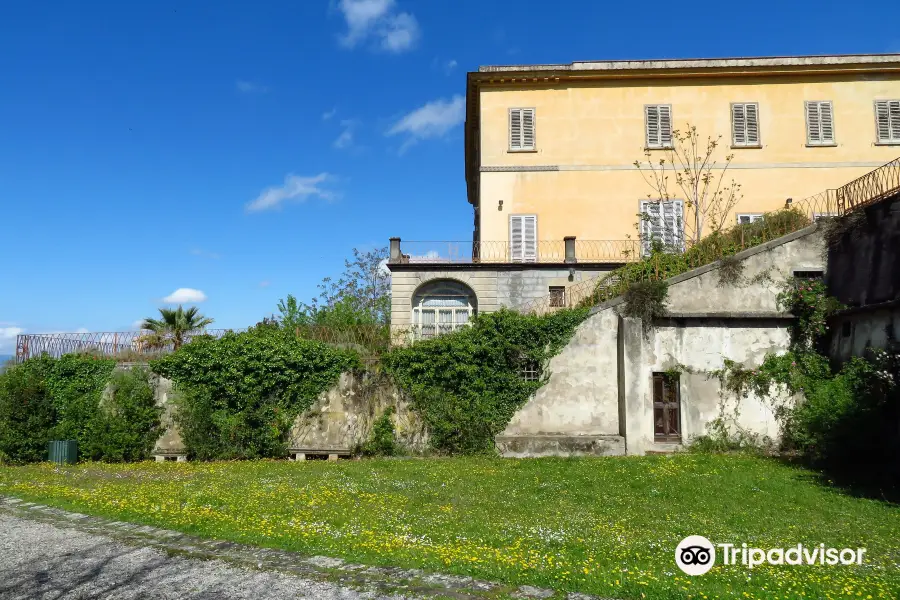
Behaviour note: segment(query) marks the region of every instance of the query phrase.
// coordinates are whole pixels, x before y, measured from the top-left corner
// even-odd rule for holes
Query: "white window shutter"
[[[640,202],[641,222],[642,253],[649,256],[654,242],[658,242],[664,245],[667,250],[683,251],[684,247],[683,222],[683,202],[679,200],[661,201],[643,200]]]
[[[664,233],[664,243],[669,248],[683,251],[684,240],[683,239],[683,203],[679,200],[671,200],[662,203],[662,215],[663,219],[662,226]]]
[[[510,143],[509,147],[514,150],[522,148],[522,109],[511,109],[509,112],[509,117],[510,121],[509,126]]]
[[[514,215],[510,217],[510,259],[513,263],[522,261],[523,253],[523,217]]]
[[[746,134],[747,128],[745,109],[745,104],[732,104],[732,116],[733,144],[736,146],[742,146],[747,144],[747,138]]]
[[[658,107],[659,113],[659,128],[660,134],[659,145],[662,147],[670,147],[672,144],[672,132],[671,111],[671,107],[667,105],[661,105]]]
[[[646,143],[647,147],[658,147],[660,143],[659,116],[659,106],[646,106]]]
[[[821,102],[819,105],[821,128],[821,142],[824,144],[830,144],[834,143],[834,136],[833,119],[832,106],[831,102]]]
[[[522,109],[522,143],[521,145],[522,149],[534,149],[535,145],[535,134],[534,109]]]
[[[818,103],[814,102],[806,102],[808,144],[818,144],[822,142],[821,137],[821,130],[819,116]]]
[[[876,110],[877,132],[878,142],[883,143],[900,142],[900,100],[883,100],[876,102]]]
[[[523,260],[527,262],[534,262],[537,258],[537,250],[536,215],[522,216],[523,230]]]
[[[753,146],[759,145],[759,133],[758,110],[758,105],[754,103],[744,104],[744,110],[746,118],[746,145]]]
[[[889,102],[889,112],[890,128],[891,132],[890,137],[890,141],[895,142],[900,142],[900,100],[893,100]]]

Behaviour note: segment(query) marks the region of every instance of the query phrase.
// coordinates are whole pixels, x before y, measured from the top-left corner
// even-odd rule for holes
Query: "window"
[[[566,307],[566,290],[565,286],[549,286],[550,302],[550,307]]]
[[[535,110],[532,108],[514,108],[509,110],[509,151],[531,150],[535,150]]]
[[[762,213],[743,213],[737,215],[737,220],[738,224],[749,224],[755,222],[760,221],[764,218]]]
[[[758,147],[760,144],[759,138],[758,107],[758,103],[735,103],[731,105],[732,109],[732,122],[733,146],[742,147]]]
[[[672,147],[672,132],[671,105],[646,105],[645,110],[646,132],[646,146],[649,148],[668,148]]]
[[[806,112],[807,134],[807,145],[813,146],[834,145],[833,107],[831,101],[809,101],[805,103]]]
[[[510,262],[535,262],[537,259],[536,215],[510,215]]]
[[[900,100],[880,100],[875,102],[875,106],[877,133],[877,143],[884,144],[900,144]]]
[[[659,201],[643,200],[640,202],[642,251],[644,256],[649,255],[654,244],[661,244],[668,251],[682,252],[684,248],[683,202],[679,200]]]
[[[824,276],[824,272],[821,270],[794,270],[793,275],[794,278],[810,280],[822,280]]]
[[[474,292],[464,284],[454,281],[442,280],[425,284],[415,294],[413,300],[413,332],[416,338],[428,338],[453,331],[467,325],[475,312],[476,301]]]
[[[526,360],[522,366],[521,371],[521,376],[527,381],[539,381],[541,374],[541,370],[538,364],[534,361]]]
[[[827,212],[819,213],[813,212],[813,218],[815,222],[821,219],[835,218],[839,216],[837,213],[831,212]]]
[[[680,378],[679,374],[653,373],[653,405],[654,437],[656,441],[671,442],[681,442],[680,417]]]

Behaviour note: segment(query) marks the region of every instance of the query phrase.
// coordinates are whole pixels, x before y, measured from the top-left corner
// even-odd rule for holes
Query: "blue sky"
[[[463,135],[465,72],[484,64],[546,63],[589,59],[900,52],[900,32],[880,24],[900,22],[900,4],[819,2],[813,13],[789,3],[723,4],[556,2],[461,0],[318,0],[255,2],[41,2],[36,0],[0,6],[0,210],[5,254],[0,273],[0,355],[11,350],[16,332],[128,330],[170,299],[204,299],[198,306],[221,327],[247,327],[274,311],[278,299],[290,293],[308,299],[323,276],[338,274],[352,249],[385,245],[392,234],[416,240],[463,240],[472,237],[472,211],[465,198]],[[651,28],[639,14],[656,14]]]

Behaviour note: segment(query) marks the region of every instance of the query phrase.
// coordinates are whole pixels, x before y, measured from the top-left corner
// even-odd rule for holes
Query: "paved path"
[[[130,546],[110,538],[0,513],[0,599],[94,599],[263,599],[312,598],[326,600],[355,600],[365,598],[400,598],[356,591],[333,583],[279,573],[231,566],[220,560],[203,560],[173,556],[155,548]]]

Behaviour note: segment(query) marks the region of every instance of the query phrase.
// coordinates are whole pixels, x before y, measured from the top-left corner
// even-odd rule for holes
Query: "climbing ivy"
[[[546,381],[548,374],[545,369],[549,359],[561,350],[570,339],[575,329],[588,315],[587,309],[564,310],[545,316],[524,315],[505,309],[477,316],[470,326],[454,332],[394,349],[384,357],[385,368],[411,397],[413,409],[421,415],[428,427],[432,448],[443,453],[479,453],[494,451],[494,437],[504,429],[514,414]],[[525,371],[541,373],[535,380],[525,376]]]

